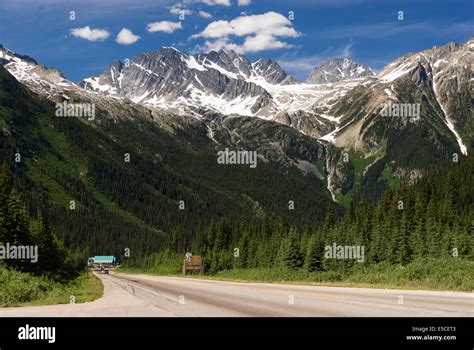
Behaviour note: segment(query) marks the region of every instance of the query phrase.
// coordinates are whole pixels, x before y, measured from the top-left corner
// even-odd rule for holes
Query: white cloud
[[[204,49],[214,47],[219,47],[225,49],[231,48],[240,53],[253,52],[291,47],[293,46],[279,39],[281,37],[294,38],[300,35],[293,27],[291,22],[284,16],[275,12],[268,12],[266,13],[257,15],[241,16],[230,21],[222,20],[215,21],[211,23],[201,32],[191,36],[191,39],[203,38],[207,39],[203,46],[197,46]],[[237,37],[243,37],[243,42],[240,46],[230,41],[230,38],[234,36]]]
[[[170,13],[176,15],[182,15],[182,14],[187,16],[192,14],[193,12],[193,11],[188,9],[188,8],[184,7],[180,4],[177,4],[170,8]]]
[[[217,6],[215,5],[227,6],[227,7],[231,6],[231,4],[230,0],[202,0],[202,2],[210,6]]]
[[[77,38],[81,38],[90,41],[102,41],[106,39],[110,36],[110,32],[104,29],[96,28],[97,29],[92,29],[88,26],[84,27],[71,29],[70,32],[73,36]]]
[[[123,28],[118,34],[116,37],[116,42],[123,45],[129,45],[134,43],[140,39],[140,36],[133,34],[129,29],[125,28]]]
[[[254,37],[247,37],[242,45],[237,44],[232,42],[229,38],[220,38],[216,40],[206,40],[204,45],[198,45],[193,49],[193,53],[205,52],[214,51],[218,51],[222,49],[228,51],[232,50],[240,54],[251,53],[266,50],[278,49],[285,48],[289,48],[294,47],[286,43],[278,40],[274,37],[266,35],[259,35]]]
[[[200,17],[205,18],[207,19],[212,18],[212,14],[208,12],[204,11],[199,11],[198,14]]]
[[[238,0],[238,6],[246,6],[250,5],[251,1],[252,0]]]
[[[255,34],[266,34],[274,36],[292,37],[296,37],[300,35],[292,26],[291,21],[281,14],[274,12],[268,12],[260,15],[241,16],[229,21],[221,20],[212,22],[200,33],[192,36],[192,38],[204,37],[205,38],[216,38],[227,37],[231,35],[239,36],[243,36]]]
[[[243,52],[257,52],[265,50],[279,49],[284,48],[288,48],[293,47],[285,42],[280,41],[275,37],[271,35],[267,34],[260,34],[255,36],[246,38],[242,47]]]
[[[149,23],[146,28],[148,32],[159,32],[157,31],[168,33],[172,33],[177,30],[182,29],[182,25],[181,22],[162,21],[158,22]]]
[[[223,38],[212,41],[208,41],[207,39],[203,45],[196,45],[192,51],[192,53],[208,52],[213,51],[218,51],[222,49],[226,50],[228,51],[233,50],[238,53],[244,53],[242,49],[239,45],[233,43],[227,38]]]

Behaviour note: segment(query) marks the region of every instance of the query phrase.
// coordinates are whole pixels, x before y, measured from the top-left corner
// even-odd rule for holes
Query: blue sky
[[[130,59],[142,52],[153,51],[163,46],[172,46],[189,53],[206,51],[212,48],[234,49],[252,60],[262,57],[274,58],[290,73],[299,79],[305,79],[312,68],[329,58],[348,56],[377,70],[401,55],[454,41],[462,43],[474,34],[474,1],[470,0],[396,0],[274,0],[270,1],[256,0],[79,0],[0,0],[0,43],[18,53],[27,54],[49,67],[59,67],[68,79],[75,81],[101,73],[111,61]],[[403,20],[398,20],[398,11],[403,11]],[[75,19],[71,20],[69,11],[75,11]],[[289,19],[290,11],[294,12],[294,19]],[[184,20],[178,17],[184,13]]]

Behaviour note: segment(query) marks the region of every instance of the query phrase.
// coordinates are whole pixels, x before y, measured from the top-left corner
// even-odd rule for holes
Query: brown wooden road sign
[[[187,257],[184,259],[183,266],[183,274],[185,274],[190,271],[202,273],[203,271],[202,260],[201,256],[190,256],[192,257]]]

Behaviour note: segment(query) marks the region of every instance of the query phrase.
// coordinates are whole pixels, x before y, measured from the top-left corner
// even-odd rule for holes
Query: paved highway
[[[35,307],[7,308],[0,309],[0,317],[11,316],[27,316],[31,317],[50,316],[156,316],[160,317],[175,316],[311,316],[317,317],[348,316],[385,316],[414,317],[435,316],[454,317],[459,316],[474,317],[474,293],[419,291],[311,286],[262,283],[242,283],[188,278],[117,274],[99,275],[104,284],[104,296],[93,302],[73,305],[69,304]]]

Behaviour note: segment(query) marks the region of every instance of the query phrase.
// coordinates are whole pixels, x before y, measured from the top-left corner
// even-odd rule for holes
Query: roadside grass
[[[210,279],[239,282],[256,282],[311,285],[346,287],[374,288],[420,290],[455,291],[470,292],[474,291],[474,262],[460,259],[420,259],[403,266],[384,263],[369,265],[356,264],[353,268],[339,271],[321,271],[309,272],[303,269],[293,270],[285,268],[260,268],[223,270],[214,275],[189,275],[185,277],[193,278]],[[119,273],[177,276],[183,277],[177,270],[154,268],[149,270],[129,268],[125,269],[119,269]]]
[[[228,270],[219,272],[215,277],[221,279],[243,280],[264,282],[295,283],[341,286],[399,289],[412,289],[458,291],[470,292],[474,291],[474,262],[460,259],[424,259],[414,261],[406,265],[393,265],[386,263],[365,266],[356,264],[353,268],[343,271],[323,271],[309,272],[302,270],[293,271],[286,269],[264,269]]]
[[[180,266],[176,267],[176,264],[168,263],[164,263],[159,265],[151,267],[148,269],[129,267],[121,267],[116,271],[120,273],[136,274],[140,274],[161,275],[179,275]]]
[[[145,271],[150,274],[157,275],[172,275],[179,274],[181,270],[182,258],[181,256],[167,251],[157,253],[153,254],[138,262],[132,260],[127,262],[119,268],[119,272],[140,274]]]
[[[103,286],[99,278],[90,273],[88,275],[82,274],[67,283],[60,283],[43,276],[34,276],[30,274],[0,267],[0,307],[34,306],[71,303],[72,295],[75,299],[75,303],[81,303],[95,300],[103,295]]]

